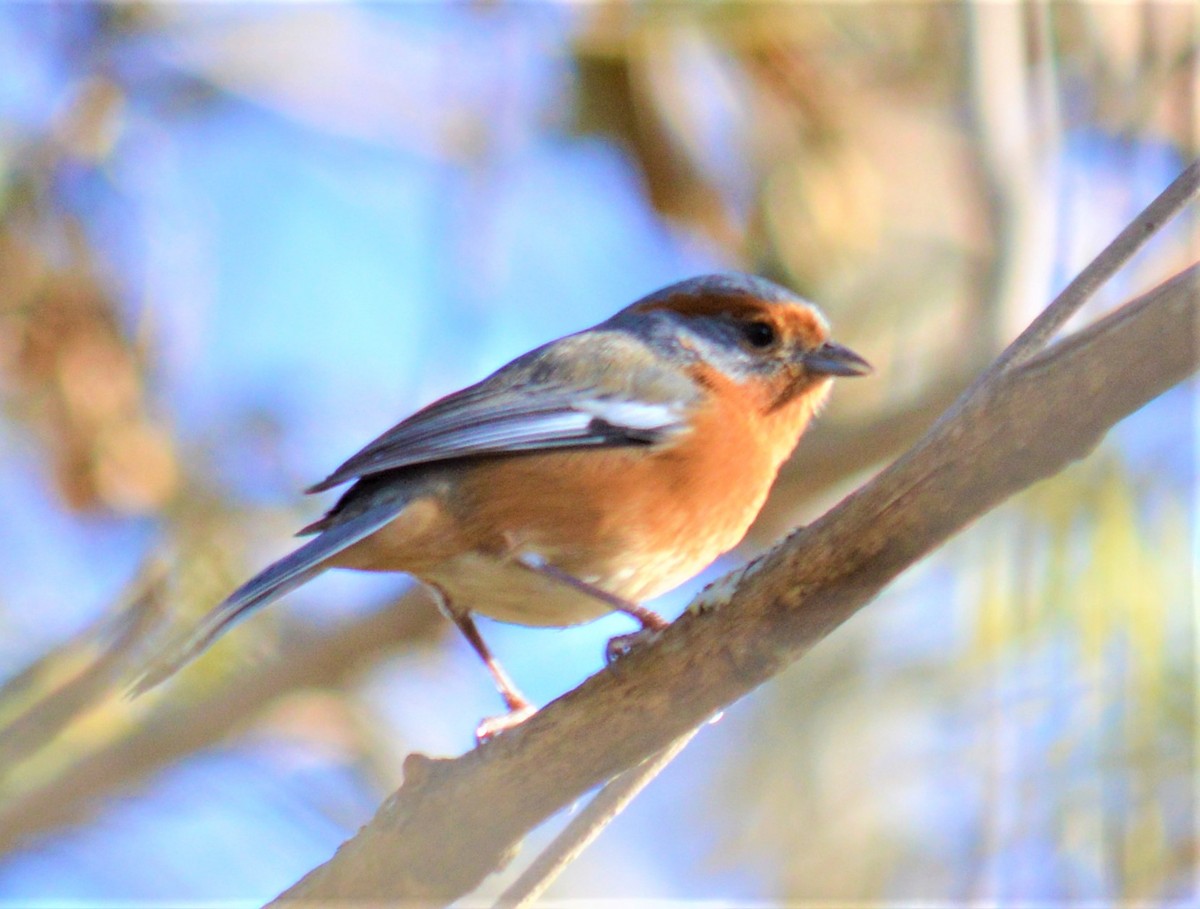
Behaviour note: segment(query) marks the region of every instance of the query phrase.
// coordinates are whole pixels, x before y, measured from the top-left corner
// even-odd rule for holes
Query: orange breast
[[[448,505],[474,549],[499,555],[505,552],[534,552],[565,571],[635,602],[654,597],[686,580],[740,541],[761,508],[778,471],[811,415],[811,405],[783,407],[764,416],[764,404],[719,375],[705,376],[705,384],[726,383],[707,405],[693,415],[692,430],[665,448],[619,448],[544,453],[479,463],[467,471]]]

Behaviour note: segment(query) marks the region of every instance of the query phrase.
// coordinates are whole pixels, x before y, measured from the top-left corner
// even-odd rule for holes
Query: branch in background
[[[142,642],[151,636],[164,617],[161,607],[166,582],[164,565],[152,563],[135,583],[131,602],[113,618],[105,617],[64,648],[58,649],[0,689],[0,703],[23,699],[35,687],[35,676],[57,675],[72,658],[91,651],[99,654],[70,678],[36,699],[0,731],[0,772],[5,772],[32,755],[58,736],[67,726],[110,694],[127,669]]]
[[[436,904],[459,898],[505,862],[526,832],[595,786],[648,758],[788,666],[876,595],[892,578],[1001,501],[1089,453],[1113,424],[1196,371],[1200,362],[1195,336],[1200,319],[1200,267],[1193,267],[1049,351],[998,375],[961,403],[908,453],[853,495],[763,558],[713,586],[660,637],[546,707],[523,725],[454,760],[437,760],[413,754],[405,762],[405,782],[361,832],[279,898],[279,903],[295,900],[410,900]]]
[[[261,666],[246,667],[204,698],[177,706],[164,698],[161,710],[131,733],[80,759],[43,783],[0,806],[0,853],[12,850],[38,836],[85,819],[105,797],[139,783],[163,766],[228,737],[280,696],[298,689],[339,686],[367,665],[400,647],[438,639],[446,626],[424,593],[414,591],[366,616],[335,630],[308,635],[285,647],[268,672]]]
[[[1051,291],[1056,210],[1044,200],[1058,198],[1056,148],[1061,142],[1055,108],[1054,55],[1042,58],[1036,71],[1030,62],[1029,33],[1041,34],[1037,12],[1023,5],[974,3],[963,6],[968,49],[963,58],[971,91],[968,110],[975,126],[966,132],[975,152],[972,158],[981,187],[979,202],[987,223],[987,236],[993,250],[975,303],[975,350],[990,357],[1004,343],[1006,314],[1020,313],[1022,300],[1043,300]]]

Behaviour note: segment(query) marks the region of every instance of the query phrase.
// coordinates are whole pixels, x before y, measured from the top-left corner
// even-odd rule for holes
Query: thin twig
[[[1193,162],[1155,199],[1098,255],[1078,274],[1037,318],[1005,349],[991,366],[972,385],[966,395],[971,395],[995,376],[1025,362],[1038,353],[1067,321],[1095,294],[1097,290],[1136,254],[1148,240],[1200,193],[1200,158]]]
[[[276,698],[299,689],[342,685],[372,662],[407,645],[420,646],[442,637],[446,627],[422,591],[409,591],[397,602],[382,606],[335,629],[298,633],[282,645],[279,657],[268,666],[247,666],[210,692],[195,699],[166,698],[132,731],[87,753],[37,785],[11,793],[0,802],[0,855],[53,830],[78,822],[113,793],[138,785],[171,762],[210,746],[241,727]]]
[[[535,902],[571,862],[575,860],[651,781],[667,767],[700,730],[696,727],[641,763],[610,780],[583,810],[573,819],[498,898],[492,909],[525,909]]]
[[[99,655],[67,681],[50,689],[0,730],[0,779],[5,779],[13,767],[34,755],[69,725],[111,693],[127,670],[140,644],[164,618],[162,603],[166,582],[165,564],[153,558],[142,571],[127,595],[128,605],[118,611],[114,617],[107,617],[69,647],[55,652],[57,667],[41,663],[41,669],[52,671],[89,650],[97,650]],[[22,684],[31,680],[25,675]]]

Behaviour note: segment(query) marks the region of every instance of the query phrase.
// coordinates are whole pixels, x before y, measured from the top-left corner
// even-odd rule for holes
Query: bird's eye
[[[771,324],[761,321],[747,323],[744,329],[746,340],[755,348],[767,348],[776,341],[776,333],[774,328]]]

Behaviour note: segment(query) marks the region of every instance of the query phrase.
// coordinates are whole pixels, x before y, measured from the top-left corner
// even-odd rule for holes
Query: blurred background
[[[528,4],[483,2],[428,5],[0,5],[0,900],[14,905],[266,900],[332,853],[397,785],[405,753],[460,754],[499,701],[473,655],[404,579],[329,574],[243,626],[171,684],[131,704],[119,692],[145,644],[186,624],[291,543],[290,534],[332,502],[299,491],[414,408],[477,379],[535,344],[591,324],[666,282],[721,268],[764,273],[821,303],[841,339],[877,365],[873,379],[840,385],[744,547],[655,607],[673,616],[701,585],[823,510],[909,444],[969,380],[1197,152],[1197,11],[1191,4]],[[1155,901],[1196,897],[1195,385],[1175,389],[1117,427],[1092,457],[1001,507],[910,572],[786,674],[725,712],[554,886],[551,896],[782,901]],[[485,623],[484,632],[525,691],[543,704],[601,668],[604,640],[629,628],[617,617],[581,629],[535,630]],[[1197,258],[1195,213],[1165,230],[1080,317],[1089,320]],[[526,844],[546,843],[561,817]]]

